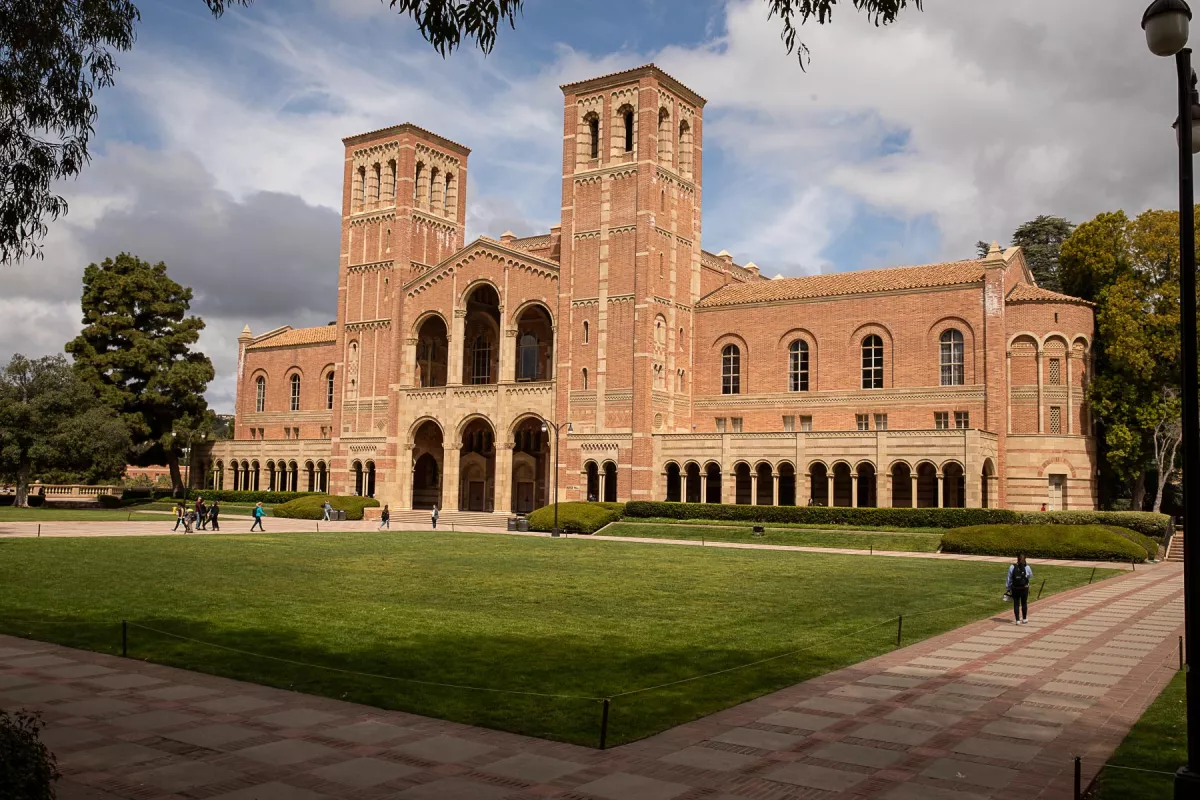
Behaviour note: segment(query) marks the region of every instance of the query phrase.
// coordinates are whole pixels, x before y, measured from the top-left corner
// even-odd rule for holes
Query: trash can
[[[335,510],[336,518],[339,521],[346,521],[346,510]]]
[[[507,520],[507,531],[517,531],[518,521],[518,517],[509,517]]]
[[[520,532],[529,532],[529,523],[527,518],[522,517],[517,520],[517,530]]]

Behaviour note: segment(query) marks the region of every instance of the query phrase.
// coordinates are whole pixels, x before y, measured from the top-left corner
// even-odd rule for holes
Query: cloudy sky
[[[54,353],[78,330],[80,278],[85,265],[124,250],[168,265],[172,276],[195,289],[194,308],[209,324],[200,342],[218,369],[208,397],[217,411],[231,412],[237,334],[247,322],[257,334],[280,324],[322,325],[335,317],[342,137],[408,120],[472,147],[467,236],[542,233],[559,219],[561,151],[561,84],[654,61],[706,98],[704,247],[759,264],[766,274],[796,275],[972,257],[977,239],[1006,241],[1017,224],[1044,212],[1083,221],[1105,210],[1171,206],[1175,202],[1174,63],[1148,54],[1139,28],[1142,4],[1125,0],[931,0],[890,28],[874,28],[842,4],[831,25],[801,31],[813,54],[806,73],[785,53],[764,0],[529,0],[515,31],[503,30],[492,56],[465,50],[443,61],[419,38],[411,22],[376,0],[265,0],[213,20],[200,0],[144,1],[135,50],[120,55],[116,88],[101,90],[93,162],[79,179],[63,186],[71,213],[52,225],[43,260],[6,268],[0,300],[0,355]]]

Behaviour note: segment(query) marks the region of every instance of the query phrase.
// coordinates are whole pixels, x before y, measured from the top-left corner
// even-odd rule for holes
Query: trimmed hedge
[[[1167,515],[1153,512],[1068,510],[1047,512],[1026,512],[1021,514],[1020,523],[1030,525],[1062,524],[1069,525],[1111,525],[1118,526],[1161,541],[1170,530],[1171,518]]]
[[[959,528],[947,532],[942,539],[942,552],[1014,557],[1021,553],[1033,558],[1042,558],[1145,562],[1147,553],[1143,547],[1103,526],[1093,525],[988,525]]]
[[[114,495],[97,495],[97,502],[102,508],[109,509],[115,509],[127,504],[122,497]]]
[[[376,499],[357,496],[331,496],[315,494],[307,495],[272,507],[270,517],[317,520],[321,520],[323,516],[323,505],[327,499],[334,509],[346,511],[347,520],[363,520],[365,507],[379,507],[379,503]]]
[[[192,501],[201,496],[208,502],[214,499],[224,502],[254,503],[261,502],[265,504],[281,504],[305,497],[324,496],[317,492],[289,492],[255,491],[208,490],[192,489],[187,496]]]
[[[935,528],[954,528],[975,525],[1000,524],[1015,524],[1019,522],[1019,513],[1002,509],[920,508],[861,508],[814,506],[766,506],[635,501],[626,504],[625,517],[653,517],[685,520],[690,519],[726,520],[743,522],[816,524],[906,528],[926,527]]]
[[[1113,525],[1107,525],[1102,527],[1132,542],[1145,550],[1148,558],[1152,560],[1157,558],[1159,547],[1158,542],[1152,538],[1126,528]]]
[[[622,503],[569,502],[558,505],[558,525],[561,530],[572,533],[590,534],[611,523],[620,520],[627,505]],[[530,530],[548,532],[553,529],[555,505],[549,505],[536,510],[529,515]]]

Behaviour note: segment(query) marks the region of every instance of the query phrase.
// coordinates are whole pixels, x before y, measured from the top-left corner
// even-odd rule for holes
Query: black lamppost
[[[1197,427],[1200,422],[1197,367],[1196,273],[1194,215],[1193,155],[1200,151],[1200,138],[1194,127],[1200,116],[1195,74],[1191,66],[1191,50],[1186,47],[1192,14],[1186,0],[1155,0],[1144,13],[1142,24],[1149,49],[1156,55],[1176,58],[1178,85],[1178,118],[1175,123],[1179,153],[1179,208],[1181,318],[1182,474],[1181,485],[1186,525],[1196,518],[1200,530],[1200,503],[1191,502],[1191,492],[1200,487],[1200,443],[1197,439]],[[1186,672],[1187,763],[1176,772],[1175,798],[1200,798],[1200,674],[1189,670],[1192,663],[1200,663],[1200,551],[1200,546],[1185,550],[1184,571],[1185,593],[1185,627],[1188,667]]]
[[[184,467],[185,469],[184,481],[185,485],[184,490],[184,499],[187,500],[190,490],[190,466],[192,458],[192,439],[195,432],[191,430],[186,430],[186,445],[184,449],[185,457]],[[202,442],[206,437],[206,433],[202,432],[198,434]],[[182,435],[177,431],[173,431],[173,436],[177,438]]]
[[[554,512],[554,521],[551,535],[556,538],[561,534],[558,525],[558,500],[559,446],[559,440],[561,432],[564,428],[568,434],[572,432],[572,424],[568,421],[557,425],[543,418],[541,431],[547,434],[550,430],[554,430],[554,490],[553,494]]]

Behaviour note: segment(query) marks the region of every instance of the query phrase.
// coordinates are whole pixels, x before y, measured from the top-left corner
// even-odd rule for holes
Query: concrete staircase
[[[1181,562],[1184,560],[1185,546],[1185,540],[1183,527],[1179,526],[1171,539],[1166,556],[1166,561],[1171,562]]]
[[[506,530],[508,515],[495,513],[451,511],[439,511],[438,529],[455,530],[488,529]],[[392,524],[410,524],[431,527],[430,510],[392,510],[391,515]],[[367,509],[366,512],[375,512],[369,516],[378,521],[380,509]]]

